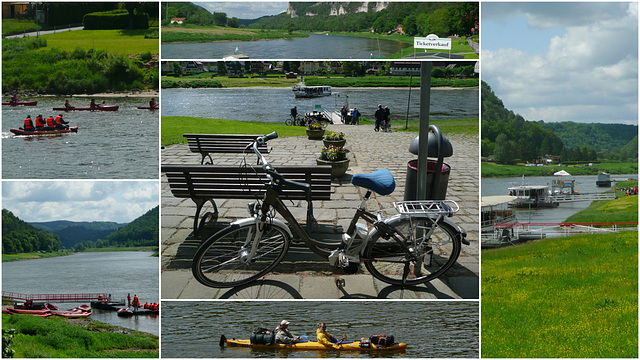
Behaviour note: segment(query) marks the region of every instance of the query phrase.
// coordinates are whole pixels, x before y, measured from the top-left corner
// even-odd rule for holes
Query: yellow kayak
[[[408,344],[404,343],[399,343],[384,347],[379,347],[374,344],[370,344],[366,347],[361,347],[360,341],[354,341],[340,345],[340,349],[329,348],[317,342],[308,341],[289,345],[285,344],[277,343],[269,345],[257,344],[252,344],[249,339],[226,339],[226,345],[232,347],[250,347],[258,349],[278,349],[301,350],[324,350],[347,351],[388,351],[405,350]]]

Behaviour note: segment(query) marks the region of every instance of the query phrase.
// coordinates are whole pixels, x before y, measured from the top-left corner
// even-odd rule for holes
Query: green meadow
[[[158,38],[145,38],[146,35],[154,30],[80,30],[76,31],[69,31],[40,36],[45,39],[48,47],[70,52],[79,48],[87,50],[89,49],[100,50],[126,55],[138,55],[147,52],[154,54],[159,54]]]
[[[551,176],[557,171],[565,170],[572,175],[596,175],[601,172],[606,172],[612,174],[638,174],[638,163],[598,163],[598,166],[573,165],[565,166],[526,166],[523,164],[510,165],[487,162],[481,162],[481,178],[498,177],[538,176]]]
[[[611,358],[638,358],[638,232],[631,231],[604,235],[583,235],[550,239],[504,248],[482,251],[482,357],[487,358]]]
[[[9,348],[15,352],[13,357],[18,358],[157,358],[159,354],[159,340],[158,336],[111,325],[85,318],[79,319],[69,319],[52,316],[46,318],[30,315],[14,315],[2,314],[2,330],[15,329],[15,333]]]

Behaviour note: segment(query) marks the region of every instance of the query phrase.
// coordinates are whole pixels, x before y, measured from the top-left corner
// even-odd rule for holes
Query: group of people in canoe
[[[290,322],[286,320],[282,320],[280,324],[274,330],[276,342],[286,344],[293,344],[297,343],[301,341],[301,336],[294,336],[288,329]],[[324,322],[320,322],[316,331],[317,342],[323,345],[328,348],[340,349],[338,342],[338,340],[326,331],[327,326]]]
[[[45,119],[41,113],[35,118],[35,125],[33,120],[29,114],[24,121],[24,126],[22,129],[26,131],[40,131],[44,130],[65,129],[69,128],[69,123],[63,119],[63,114],[60,114],[54,118],[53,116],[50,116]]]

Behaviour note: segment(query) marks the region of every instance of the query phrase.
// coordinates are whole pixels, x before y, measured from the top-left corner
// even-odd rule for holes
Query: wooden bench
[[[165,173],[169,186],[173,195],[178,198],[191,198],[197,206],[193,226],[194,236],[203,227],[209,217],[216,219],[219,212],[214,199],[251,199],[262,198],[265,193],[264,184],[269,181],[264,170],[261,166],[248,167],[199,165],[162,165],[161,171]],[[331,166],[279,166],[275,169],[287,180],[310,183],[312,200],[330,200],[331,192]],[[297,189],[291,189],[283,188],[284,192],[283,199],[300,200],[306,200],[304,191]],[[199,222],[200,212],[208,200],[212,204],[214,212],[203,215]]]
[[[243,153],[246,147],[261,135],[255,135],[201,134],[183,134],[183,137],[187,138],[190,151],[196,153],[200,153],[202,157],[201,164],[205,164],[205,159],[207,156],[210,160],[206,164],[213,164],[213,160],[210,154],[213,153]],[[270,149],[264,144],[257,147],[263,153],[269,153]]]

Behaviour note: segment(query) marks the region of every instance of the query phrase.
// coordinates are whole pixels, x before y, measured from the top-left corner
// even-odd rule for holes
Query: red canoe
[[[21,129],[10,129],[10,133],[11,132],[16,135],[51,135],[75,132],[77,133],[78,129],[78,126],[74,126],[67,129],[58,129],[46,130],[32,131],[28,131]]]
[[[56,111],[116,111],[120,108],[116,104],[115,106],[111,106],[101,105],[103,106],[91,107],[54,107],[53,110]]]
[[[17,103],[13,104],[9,101],[4,102],[3,100],[2,105],[19,106],[35,106],[37,105],[37,101],[18,101]]]
[[[139,106],[141,107],[137,107],[137,109],[142,109],[153,110],[157,110],[160,108],[157,106],[153,107],[153,108],[149,106]]]
[[[81,317],[86,317],[91,316],[92,312],[72,311],[51,311],[51,314],[54,315],[64,317],[74,318]]]
[[[46,309],[37,310],[17,309],[11,308],[7,308],[8,311],[12,313],[23,314],[37,314],[39,315],[46,314],[50,313],[50,310]]]

